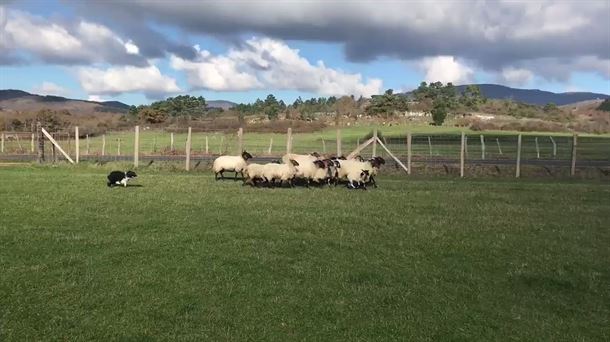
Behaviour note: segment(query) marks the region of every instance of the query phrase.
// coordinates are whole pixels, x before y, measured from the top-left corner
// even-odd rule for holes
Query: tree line
[[[229,109],[227,115],[235,115],[241,123],[245,122],[245,117],[253,115],[264,115],[270,120],[277,120],[280,116],[287,119],[306,120],[312,120],[319,115],[327,115],[334,116],[337,123],[343,116],[352,117],[364,115],[388,118],[397,115],[403,114],[410,109],[410,105],[415,102],[426,111],[431,113],[434,123],[438,125],[442,124],[449,111],[462,108],[467,109],[476,109],[485,99],[476,85],[468,86],[462,94],[458,94],[453,84],[448,83],[444,85],[440,82],[429,83],[423,82],[411,93],[401,94],[389,89],[380,95],[374,95],[370,98],[347,96],[313,97],[305,100],[299,97],[291,104],[287,104],[282,100],[278,100],[272,93],[263,99],[258,99],[251,103],[240,103]],[[192,120],[214,117],[226,111],[219,108],[210,108],[202,96],[181,95],[154,102],[149,105],[131,106],[129,110],[129,116],[133,119],[152,124],[163,123],[173,118],[181,118]]]

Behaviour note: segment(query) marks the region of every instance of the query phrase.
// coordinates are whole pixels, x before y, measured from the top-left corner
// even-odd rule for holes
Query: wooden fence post
[[[79,140],[80,142],[79,135],[79,129],[77,125],[75,128],[75,163],[79,163],[80,150],[79,146],[80,148]]]
[[[135,126],[134,143],[134,168],[137,168],[139,163],[139,126],[137,125]]]
[[[34,153],[35,151],[35,135],[33,132],[31,135],[31,153]]]
[[[464,150],[465,156],[467,159],[468,155],[468,136],[465,136],[464,139]]]
[[[170,151],[173,152],[174,152],[175,148],[174,150],[174,134],[172,131],[170,134]],[[207,154],[207,149],[206,152]]]
[[[428,138],[429,151],[429,155],[432,156],[433,154],[432,149],[431,138],[430,136],[426,137]]]
[[[342,149],[341,142],[342,144],[341,135],[341,130],[339,129],[337,129],[336,134],[336,142],[337,152],[337,156],[341,156],[342,154]]]
[[[288,128],[287,132],[286,149],[286,153],[291,153],[292,149],[292,128]]]
[[[186,155],[185,170],[188,171],[189,171],[190,167],[190,163],[191,145],[191,127],[188,128],[188,129],[186,145]]]
[[[485,160],[485,145],[484,136],[482,135],[480,135],[481,147],[481,159],[484,160]]]
[[[461,140],[460,159],[460,177],[464,177],[464,172],[465,154],[465,142],[466,142],[465,138],[465,134],[462,130],[461,135]]]
[[[4,153],[5,141],[5,133],[3,132],[1,133],[0,134],[0,152]]]
[[[540,153],[538,141],[538,137],[535,137],[535,145],[537,157],[537,159],[540,159]]]
[[[377,147],[378,133],[377,128],[374,128],[373,135],[374,141],[373,139],[372,148],[372,157],[376,157],[377,155]]]
[[[577,134],[574,134],[573,136],[573,140],[571,158],[571,169],[570,174],[571,176],[575,176],[576,162],[577,141]]]
[[[556,143],[552,136],[549,137],[552,143],[553,147],[553,158],[557,157],[556,156],[557,148]]]
[[[44,138],[42,134],[42,127],[40,122],[38,121],[36,124],[36,131],[38,142],[38,162],[40,163],[44,162],[45,159],[44,154]]]
[[[273,142],[273,138],[271,136],[268,150],[268,154],[271,155],[272,151]]]
[[[51,145],[52,161],[54,164],[57,163],[57,156],[55,144],[54,146],[53,144]],[[52,138],[55,138],[55,134],[52,134]]]
[[[63,155],[70,163],[74,164],[76,162],[70,158],[69,154],[67,154],[49,133],[41,127],[41,133],[43,133],[50,141]],[[42,139],[42,143],[44,144],[44,139]],[[43,152],[44,150],[44,146],[42,146],[43,148]]]
[[[518,135],[517,150],[516,168],[516,172],[515,177],[518,178],[520,177],[520,172],[521,156],[522,136],[521,134]]]
[[[206,134],[205,139],[205,151],[206,155],[209,154],[209,148],[208,137]]]
[[[499,140],[499,138],[496,138],[497,145],[498,147],[499,153],[500,155],[504,154],[502,152],[501,146]]]
[[[409,176],[411,173],[411,168],[412,148],[412,136],[410,131],[408,132],[407,133],[407,172]]]
[[[90,153],[90,143],[89,136],[90,135],[86,134],[86,154],[89,155]]]
[[[106,142],[105,134],[103,134],[102,137],[102,143],[101,156],[105,156],[105,152]]]
[[[238,138],[238,154],[241,154],[243,150],[243,129],[244,128],[240,127],[237,134]]]

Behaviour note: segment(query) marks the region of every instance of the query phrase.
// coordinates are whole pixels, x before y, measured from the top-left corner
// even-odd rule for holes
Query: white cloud
[[[98,95],[90,94],[92,95],[89,95],[87,100],[90,101],[99,102],[103,102],[108,100],[105,99],[101,97],[103,96]]]
[[[35,16],[25,12],[0,7],[0,24],[3,28],[0,38],[0,47],[8,52],[15,51],[27,52],[32,57],[49,63],[66,64],[86,64],[102,62],[117,64],[125,64],[142,65],[146,64],[145,58],[139,55],[139,49],[133,42],[124,40],[106,26],[84,20],[73,22],[56,23],[39,16]]]
[[[70,92],[69,90],[51,82],[44,81],[39,85],[32,88],[32,92],[36,94],[44,95],[67,96],[68,96]]]
[[[115,67],[104,69],[89,67],[82,67],[77,70],[77,75],[83,89],[89,94],[102,95],[115,95],[123,93],[136,92],[142,92],[151,97],[157,97],[164,94],[179,92],[180,90],[175,79],[161,74],[160,70],[155,65],[151,65],[147,67],[135,67],[131,66]]]
[[[213,55],[207,51],[200,51],[198,45],[194,48],[198,50],[199,55],[197,61],[188,61],[173,55],[171,59],[171,67],[185,72],[189,83],[192,87],[220,91],[238,91],[254,89],[297,90],[316,93],[322,95],[344,95],[348,94],[368,96],[382,92],[382,81],[378,79],[368,79],[365,83],[361,74],[355,73],[348,73],[327,67],[320,60],[315,66],[299,55],[299,50],[292,49],[282,41],[266,38],[252,38],[239,47],[230,49],[226,55]]]
[[[502,83],[509,85],[516,86],[523,86],[529,83],[533,80],[534,75],[529,69],[510,67],[506,67],[508,68],[504,68],[498,76],[498,80]]]
[[[435,57],[427,57],[422,59],[419,63],[420,68],[425,72],[425,81],[430,82],[434,82],[439,81],[443,83],[451,82],[455,84],[471,83],[474,71],[470,67],[458,61],[452,56],[437,56]]]

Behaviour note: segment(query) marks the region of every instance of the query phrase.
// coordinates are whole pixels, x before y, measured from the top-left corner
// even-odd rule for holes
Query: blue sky
[[[440,12],[418,27],[416,19],[429,14],[429,2],[412,2],[406,7],[399,3],[354,2],[351,7],[343,7],[347,2],[284,3],[270,7],[269,2],[232,3],[228,12],[226,3],[208,3],[198,13],[198,3],[176,1],[169,10],[163,2],[141,7],[135,3],[115,3],[111,7],[95,1],[86,6],[75,2],[50,1],[14,1],[0,7],[1,48],[5,58],[0,60],[0,87],[85,99],[117,100],[130,104],[146,104],[156,99],[183,93],[238,102],[250,102],[272,93],[290,104],[297,97],[356,95],[369,96],[389,88],[399,91],[411,90],[423,80],[462,83],[495,83],[522,88],[536,88],[555,92],[586,91],[610,94],[610,33],[599,26],[596,15],[608,7],[607,2],[575,4],[568,2],[537,1],[537,16],[530,17],[529,3],[507,5],[494,3],[434,4]],[[480,21],[471,32],[460,34],[441,18],[451,15],[459,25]],[[571,24],[562,12],[581,19]],[[386,16],[376,20],[373,14],[384,11]],[[283,15],[287,9],[300,15]],[[239,4],[244,10],[234,10]]]

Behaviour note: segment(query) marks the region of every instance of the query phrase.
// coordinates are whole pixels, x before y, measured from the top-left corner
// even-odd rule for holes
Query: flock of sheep
[[[370,183],[377,187],[375,179],[381,165],[386,163],[382,157],[374,157],[368,160],[364,160],[359,156],[353,159],[347,159],[343,157],[325,157],[315,152],[310,154],[285,154],[280,161],[265,164],[247,163],[252,157],[246,150],[239,156],[222,156],[215,159],[212,167],[215,174],[215,180],[224,179],[224,172],[235,172],[235,180],[240,173],[245,183],[253,186],[264,185],[274,187],[275,181],[279,181],[279,186],[285,183],[294,188],[294,180],[303,180],[307,187],[313,182],[320,185],[329,184],[337,185],[339,181],[347,181],[347,187],[353,189],[360,188],[366,190],[366,185]]]

